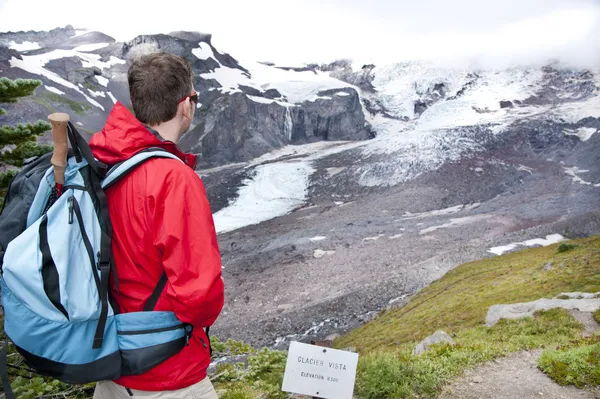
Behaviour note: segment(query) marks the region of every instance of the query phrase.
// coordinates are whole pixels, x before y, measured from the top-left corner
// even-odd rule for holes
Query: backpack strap
[[[209,348],[210,352],[210,356],[214,355],[213,354],[213,347],[212,347],[209,333],[210,329],[210,326],[207,326],[205,331],[208,341]]]
[[[101,182],[96,176],[92,176],[92,184],[97,197],[100,201],[100,219],[110,221],[110,216],[108,212],[108,205],[104,191],[116,183],[144,162],[152,158],[171,158],[176,159],[182,162],[177,156],[161,148],[149,148],[139,152],[127,160],[113,166],[103,177]],[[102,304],[100,317],[98,323],[92,348],[96,349],[102,347],[105,326],[107,321],[108,313],[108,289],[110,272],[113,271],[117,288],[118,286],[118,278],[115,267],[114,261],[111,256],[111,243],[112,231],[110,228],[110,223],[106,223],[109,230],[102,228],[100,259],[99,258],[100,278],[100,296]],[[166,282],[166,273],[164,276],[164,283],[162,278],[152,295],[150,299],[155,297],[153,308]],[[79,150],[84,150],[86,146],[82,146]],[[86,159],[85,151],[81,151]]]
[[[183,162],[179,157],[161,148],[152,147],[139,152],[127,160],[114,165],[108,172],[102,182],[102,188],[105,190],[118,182],[130,172],[147,160],[153,158],[171,158]]]
[[[95,173],[102,178],[106,173],[107,169],[107,165],[97,160],[94,156],[89,145],[77,130],[72,122],[68,122],[67,129],[68,137],[74,154],[78,163],[85,159]]]
[[[166,285],[168,279],[165,271],[161,277],[155,288],[146,303],[143,310],[146,311],[153,311],[160,296]]]
[[[111,264],[112,226],[110,222],[110,217],[107,198],[101,186],[101,182],[99,177],[92,173],[90,177],[92,186],[96,197],[100,204],[99,211],[99,220],[101,228],[100,251],[98,262],[98,267],[100,270],[100,286],[99,295],[101,302],[101,311],[93,343],[92,348],[97,349],[102,347],[105,327],[108,316],[108,291],[110,271],[115,267]],[[115,279],[118,277],[115,272]]]

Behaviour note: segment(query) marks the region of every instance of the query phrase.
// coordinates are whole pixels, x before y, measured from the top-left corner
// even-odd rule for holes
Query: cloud
[[[104,0],[92,9],[82,9],[81,2],[73,0],[59,0],[52,2],[44,0],[0,0],[0,30],[46,30],[69,24],[105,32],[120,41],[130,40],[139,34],[164,33],[176,30],[190,30],[212,33],[214,46],[241,59],[268,60],[283,64],[296,64],[312,62],[326,62],[341,58],[352,58],[380,64],[415,59],[427,59],[451,65],[473,64],[485,66],[500,66],[543,63],[550,59],[558,59],[567,64],[577,66],[600,65],[600,5],[597,0],[401,0],[308,0],[300,1],[278,0],[236,0],[208,2],[190,2],[176,5],[160,0],[136,1]],[[14,18],[25,14],[28,18]]]

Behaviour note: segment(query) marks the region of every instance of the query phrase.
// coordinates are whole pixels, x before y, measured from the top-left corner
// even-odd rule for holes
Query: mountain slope
[[[32,98],[10,106],[8,123],[15,123],[28,118],[44,118],[50,112],[61,111],[70,113],[82,130],[90,134],[99,130],[112,106],[117,100],[129,105],[126,75],[130,59],[140,54],[157,51],[171,52],[185,57],[192,63],[196,90],[200,93],[201,102],[194,125],[181,143],[184,148],[202,155],[201,159],[204,166],[214,166],[230,162],[246,161],[291,143],[341,139],[360,140],[372,138],[374,134],[365,121],[357,92],[347,84],[319,73],[286,71],[254,62],[250,63],[251,69],[242,66],[232,56],[220,52],[211,45],[211,35],[193,32],[175,32],[168,34],[139,36],[126,43],[118,43],[113,39],[99,32],[80,32],[68,26],[48,32],[21,32],[0,34],[0,73],[10,78],[27,77],[40,79],[45,83]],[[278,73],[279,80],[266,82]]]
[[[330,64],[287,67],[232,58],[213,47],[209,35],[186,32],[138,37],[129,43],[115,43],[98,33],[81,34],[70,28],[54,31],[47,40],[30,33],[0,35],[0,70],[12,77],[41,77],[45,84],[31,100],[10,105],[10,121],[46,115],[51,109],[66,110],[91,133],[101,125],[114,97],[127,103],[126,80],[127,60],[135,54],[162,49],[186,56],[194,64],[195,85],[201,96],[197,122],[181,142],[183,148],[202,155],[200,174],[209,195],[219,238],[227,289],[226,308],[213,328],[220,336],[240,338],[257,345],[284,346],[292,339],[320,338],[358,326],[391,303],[400,303],[460,264],[531,246],[545,246],[570,238],[600,234],[600,71],[563,69],[559,64],[498,70],[452,69],[421,63],[362,65],[342,60]]]

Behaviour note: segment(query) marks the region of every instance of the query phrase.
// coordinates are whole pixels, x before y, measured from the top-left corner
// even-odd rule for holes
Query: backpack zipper
[[[204,340],[200,337],[199,338],[199,339],[204,347],[205,348],[207,348],[207,345]]]
[[[83,242],[91,264],[93,276],[95,281],[98,292],[100,292],[100,278],[96,266],[92,246],[86,231],[80,207],[78,202],[74,196],[70,196],[69,199],[70,201],[72,197],[72,202],[74,213],[77,219],[81,234]]]
[[[173,326],[148,330],[143,330],[125,331],[121,331],[117,330],[117,334],[122,335],[135,335],[148,334],[162,332],[170,331],[186,327],[184,323]],[[187,337],[187,331],[186,333],[186,337]],[[187,341],[188,337],[186,340]]]
[[[73,223],[74,201],[74,197],[73,195],[69,197],[67,201],[68,203],[68,210],[69,212],[68,223],[71,224]]]

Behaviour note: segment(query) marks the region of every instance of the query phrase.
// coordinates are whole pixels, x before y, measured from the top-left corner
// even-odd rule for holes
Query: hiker
[[[178,353],[145,373],[97,383],[94,398],[126,398],[140,396],[147,398],[218,398],[206,373],[211,360],[209,337],[205,329],[214,323],[222,309],[224,301],[224,285],[221,274],[221,259],[212,214],[203,184],[194,170],[196,159],[195,155],[183,153],[177,146],[180,138],[191,127],[199,95],[194,91],[191,65],[185,58],[169,54],[155,53],[135,58],[128,72],[128,82],[133,113],[120,102],[116,102],[108,117],[103,129],[90,139],[93,156],[110,167],[145,149],[161,147],[181,159],[157,158],[146,161],[106,191],[113,231],[112,247],[118,282],[111,275],[110,288],[114,306],[120,313],[139,312],[165,272],[168,280],[155,305],[154,311],[173,311],[180,321],[191,324],[193,329],[189,344]]]

